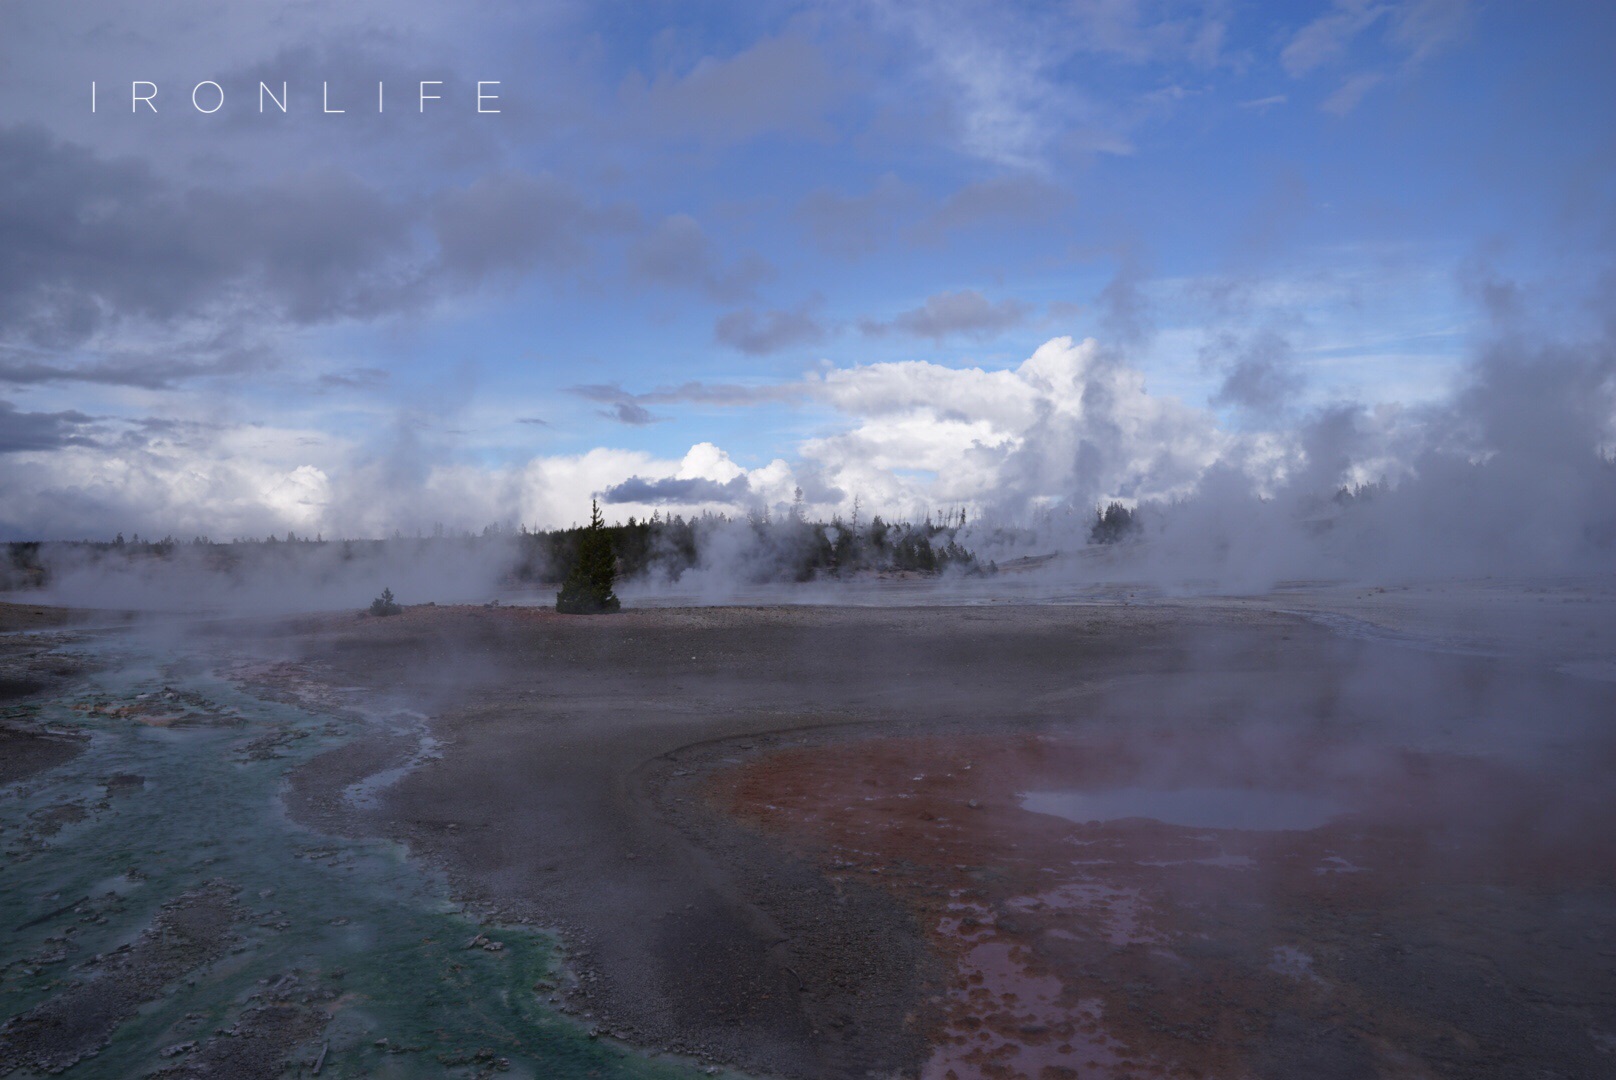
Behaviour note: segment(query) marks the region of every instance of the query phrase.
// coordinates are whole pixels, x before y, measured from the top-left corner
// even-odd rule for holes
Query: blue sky
[[[1063,4],[380,4],[20,3],[0,2],[0,202],[0,528],[11,537],[129,532],[240,534],[571,522],[628,478],[744,480],[734,503],[612,503],[611,515],[786,502],[800,484],[819,513],[845,512],[854,497],[900,514],[959,504],[1016,516],[1044,506],[1182,494],[1215,462],[1236,463],[1260,486],[1299,468],[1299,431],[1320,409],[1355,401],[1386,438],[1334,481],[1396,473],[1409,428],[1463,385],[1477,344],[1499,331],[1578,341],[1607,331],[1612,275],[1616,5],[1419,0],[1219,3],[1076,0]],[[291,89],[287,116],[257,113],[258,81]],[[208,78],[226,93],[217,114],[193,109],[190,88]],[[132,79],[157,83],[157,114],[128,109]],[[475,113],[475,81],[499,80],[500,114]],[[420,79],[444,80],[424,115],[414,97]],[[388,111],[373,113],[376,81],[387,82]],[[1027,365],[1052,340],[1062,361]],[[345,114],[321,113],[321,85]]]

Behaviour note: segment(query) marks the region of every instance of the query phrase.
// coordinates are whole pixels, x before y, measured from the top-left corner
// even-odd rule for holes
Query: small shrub
[[[384,588],[382,594],[373,601],[369,609],[369,613],[374,616],[389,616],[401,613],[402,607],[396,603],[394,596],[389,588]]]

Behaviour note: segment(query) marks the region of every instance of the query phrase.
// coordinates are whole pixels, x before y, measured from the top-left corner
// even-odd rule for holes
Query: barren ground
[[[1127,1066],[1176,1075],[1526,1075],[1524,1068],[1573,1077],[1606,1065],[1615,1001],[1610,762],[1614,687],[1529,664],[1375,642],[1251,604],[1088,607],[662,610],[582,621],[530,610],[416,609],[393,621],[347,620],[304,626],[294,644],[330,678],[400,695],[433,714],[443,756],[407,775],[356,828],[387,830],[448,866],[465,895],[564,930],[583,976],[570,1005],[633,1041],[706,1053],[754,1070],[812,1077],[894,1072],[1109,1075]],[[1129,821],[1084,825],[1022,809],[1015,796],[1029,789],[1129,785],[1327,790],[1349,815],[1315,831],[1217,830]],[[333,813],[333,793],[388,757],[381,744],[306,770],[295,787],[302,813]],[[1023,1000],[1021,1011],[970,991],[973,974]],[[996,940],[998,974],[978,970]],[[1113,931],[1118,904],[1139,909]],[[958,1040],[998,1023],[991,1040]]]
[[[234,626],[227,646],[269,658],[241,677],[259,692],[334,711],[354,693],[429,717],[424,734],[377,730],[294,770],[284,796],[294,817],[326,832],[395,837],[450,875],[452,891],[490,919],[533,922],[561,932],[574,979],[556,991],[573,1014],[628,1041],[784,1076],[1584,1077],[1616,1072],[1616,795],[1608,778],[1616,757],[1616,685],[1587,674],[1609,647],[1609,605],[1578,610],[1574,654],[1497,647],[1450,652],[1396,612],[1333,622],[1302,615],[1346,600],[1265,599],[1064,606],[659,609],[589,619],[518,608],[413,607],[397,618],[318,617]],[[1065,795],[1124,792],[1148,809],[1070,820],[1047,811]],[[1234,822],[1197,819],[1200,796],[1260,809]],[[1289,821],[1285,807],[1302,798],[1330,804],[1321,821]]]

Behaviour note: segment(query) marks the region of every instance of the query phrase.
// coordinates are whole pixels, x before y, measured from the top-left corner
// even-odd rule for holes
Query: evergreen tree
[[[1090,544],[1108,544],[1120,542],[1140,532],[1140,525],[1134,513],[1118,502],[1112,502],[1102,511],[1096,510],[1095,518],[1090,532]]]
[[[580,537],[574,562],[557,597],[556,611],[563,613],[588,614],[618,612],[621,605],[613,590],[616,573],[616,559],[611,539],[596,502],[592,500],[590,521]]]

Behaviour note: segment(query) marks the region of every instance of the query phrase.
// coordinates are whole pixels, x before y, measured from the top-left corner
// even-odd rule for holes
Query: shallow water
[[[169,656],[144,655],[117,637],[85,646],[113,663],[86,688],[42,706],[37,717],[54,727],[79,729],[92,737],[85,752],[64,766],[0,790],[0,921],[7,944],[0,961],[0,1019],[22,1014],[80,978],[79,965],[136,939],[164,904],[207,881],[223,880],[241,888],[236,900],[250,911],[226,957],[181,979],[120,1026],[105,1050],[72,1068],[68,1076],[122,1078],[185,1064],[186,1057],[162,1058],[160,1050],[231,1027],[247,996],[293,971],[310,990],[333,995],[331,1026],[307,1051],[309,1058],[330,1043],[320,1076],[434,1077],[483,1075],[507,1058],[512,1077],[671,1077],[699,1075],[689,1066],[651,1059],[588,1032],[547,1004],[559,959],[553,940],[528,928],[479,926],[451,903],[445,883],[390,842],[335,839],[298,826],[284,815],[277,794],[290,768],[361,733],[366,721],[321,716],[251,697],[215,674],[177,674]],[[124,703],[168,687],[201,695],[210,718],[162,725],[87,710],[97,702]],[[466,946],[480,931],[504,945],[498,952]],[[54,834],[40,822],[65,822]],[[360,797],[377,795],[390,776]]]
[[[1194,788],[1158,789],[1143,787],[1124,787],[1106,790],[1066,790],[1026,792],[1019,797],[1023,809],[1080,823],[1138,818],[1152,819],[1173,825],[1196,828],[1252,830],[1309,830],[1320,827],[1345,812],[1345,807],[1330,798],[1308,793],[1240,788]]]

